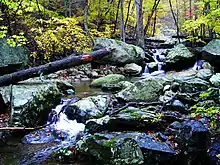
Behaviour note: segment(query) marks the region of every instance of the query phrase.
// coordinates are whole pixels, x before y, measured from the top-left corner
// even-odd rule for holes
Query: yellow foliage
[[[61,19],[57,18],[53,18],[47,21],[41,20],[39,21],[43,21],[47,26],[47,28],[32,28],[32,32],[39,35],[36,35],[34,39],[37,43],[39,51],[43,53],[44,55],[44,59],[49,60],[53,54],[64,54],[66,50],[74,50],[78,52],[87,52],[91,49],[91,45],[89,43],[85,33],[80,26],[77,25],[78,21],[73,17],[69,18],[65,18]],[[36,57],[36,53],[34,51],[32,55],[31,56]]]

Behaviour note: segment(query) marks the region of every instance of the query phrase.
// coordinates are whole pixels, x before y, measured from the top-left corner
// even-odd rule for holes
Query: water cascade
[[[206,60],[197,60],[194,65],[193,68],[193,70],[197,71],[203,68],[202,66],[205,61]]]
[[[142,78],[151,77],[151,76],[156,77],[160,77],[165,75],[164,69],[163,71],[162,68],[163,63],[165,60],[166,49],[152,49],[153,55],[154,56],[152,56],[154,60],[157,64],[158,66],[158,70],[154,72],[150,73],[150,70],[147,63],[144,70],[144,73],[142,74]]]
[[[76,120],[69,120],[63,110],[65,110],[65,106],[67,106],[70,102],[74,102],[74,100],[69,99],[67,100],[63,100],[60,105],[56,106],[56,108],[52,110],[49,115],[47,124],[51,123],[51,124],[40,130],[35,131],[25,136],[22,141],[25,143],[30,144],[38,144],[47,143],[55,141],[60,142],[59,144],[53,147],[49,147],[38,152],[31,157],[27,158],[21,163],[22,165],[29,164],[40,164],[40,163],[45,161],[52,153],[60,149],[65,147],[72,146],[76,143],[77,139],[80,135],[84,131],[85,125],[81,123],[77,123]],[[51,115],[52,112],[53,115]]]

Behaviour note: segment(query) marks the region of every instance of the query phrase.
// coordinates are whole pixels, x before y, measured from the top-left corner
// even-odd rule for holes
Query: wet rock
[[[203,47],[202,51],[202,55],[203,59],[204,59],[211,63],[211,64],[215,64],[213,65],[218,66],[220,61],[220,40],[218,39],[214,39],[208,43],[205,47]]]
[[[196,111],[196,108],[200,107],[207,108],[215,106],[217,106],[217,105],[214,100],[203,100],[205,101],[201,101],[196,104],[195,109]],[[191,108],[192,110],[195,108]]]
[[[176,92],[180,90],[180,84],[176,82],[175,82],[173,83],[172,83],[171,87],[170,87],[173,92]]]
[[[115,164],[117,162],[120,164],[130,164],[132,161],[132,164],[139,164],[160,165],[164,164],[168,165],[172,159],[172,158],[176,153],[168,144],[160,142],[145,134],[146,133],[128,132],[114,132],[106,134],[96,133],[96,134],[85,137],[77,143],[77,147],[78,151],[85,154],[90,156],[100,164]]]
[[[50,74],[45,77],[48,79],[55,79],[59,77],[59,75],[54,73]]]
[[[215,87],[219,87],[220,85],[220,73],[218,73],[214,74],[210,79],[210,81]]]
[[[166,91],[165,91],[164,95],[159,97],[159,100],[162,102],[167,102],[171,101],[176,94],[176,93],[170,90]]]
[[[195,79],[183,80],[176,80],[180,85],[180,91],[184,93],[192,93],[204,91],[208,89],[210,84],[208,84],[210,83],[206,81],[198,78],[193,78]]]
[[[103,92],[104,91],[107,92],[107,91],[114,92],[119,92],[122,88],[123,87],[119,84],[103,84],[101,88]]]
[[[110,74],[104,77],[99,78],[92,81],[91,86],[94,87],[100,87],[104,84],[116,84],[121,81],[124,81],[125,79],[126,78],[122,75],[118,74]]]
[[[147,64],[150,71],[151,72],[159,70],[158,69],[158,63],[156,62],[151,62]]]
[[[124,89],[131,86],[133,84],[131,82],[127,81],[122,81],[117,84],[120,85],[122,89]]]
[[[12,86],[11,94],[12,96],[11,104],[11,108],[12,124],[15,125],[21,125],[29,127],[34,127],[39,125],[43,125],[47,120],[48,115],[52,108],[59,103],[61,99],[62,94],[61,96],[62,90],[58,87],[60,87],[57,82],[48,82],[46,83],[30,81],[26,81],[21,84],[15,85]]]
[[[127,75],[133,76],[137,76],[140,75],[141,71],[142,71],[142,67],[134,63],[130,63],[132,64],[126,64],[124,67],[124,73]]]
[[[123,139],[117,143],[119,143],[119,145],[118,146],[113,148],[113,157],[111,163],[111,164],[118,165],[143,165],[144,163],[144,157],[139,145],[137,143],[135,140],[128,138],[127,139]]]
[[[107,109],[108,103],[108,96],[103,95],[99,95],[97,96],[91,96],[80,100],[75,103],[69,105],[66,110],[65,113],[68,117],[69,119],[74,120],[76,119],[78,121],[76,122],[85,123],[87,119],[88,120],[94,118],[101,118]]]
[[[95,71],[93,71],[87,75],[89,75],[89,77],[94,78],[98,78],[99,76],[99,74]]]
[[[178,143],[180,148],[184,151],[188,153],[195,152],[206,152],[210,145],[210,141],[211,141],[209,130],[204,126],[202,122],[193,120],[188,120],[190,121],[183,122],[181,127],[180,132],[177,136],[178,137],[177,140]]]
[[[204,80],[208,80],[212,77],[213,73],[210,69],[202,69],[198,71],[197,76],[199,78]]]
[[[163,92],[169,91],[171,87],[170,85],[165,85],[163,89]]]
[[[131,63],[141,64],[143,62],[145,55],[144,50],[136,46],[120,41],[112,39],[102,38],[98,38],[95,42],[94,49],[99,49],[107,47],[112,49],[112,51],[110,55],[108,56],[106,56],[99,61],[95,61],[102,64],[106,64],[109,63],[112,65],[122,65],[126,64]]]
[[[169,36],[173,36],[169,34],[169,35],[162,36],[152,37],[146,38],[146,39],[147,42],[145,46],[148,48],[158,49],[165,48],[165,49],[168,48],[173,48],[177,41],[177,40]],[[168,33],[170,33],[170,30],[171,29],[167,30],[166,28],[166,31],[169,31]]]
[[[189,110],[187,106],[186,106],[179,100],[173,99],[175,100],[171,101],[171,103],[165,105],[164,109],[163,110],[173,111],[177,111],[183,114],[188,114],[189,112]]]
[[[220,165],[220,156],[219,158],[220,152],[220,141],[219,139],[215,141],[211,146],[208,152],[211,160],[210,165]]]
[[[156,108],[152,107],[140,109],[138,108],[129,107],[126,109],[121,111],[117,114],[113,115],[109,117],[105,117],[95,120],[89,120],[86,125],[87,131],[90,132],[98,132],[103,130],[114,131],[126,131],[131,130],[135,131],[140,130],[144,131],[145,130],[158,130],[162,128],[163,126],[164,120],[163,122],[161,118],[162,116],[158,113],[156,112]],[[94,128],[95,126],[97,129],[96,131]]]
[[[179,44],[169,51],[166,57],[166,68],[167,70],[176,69],[180,70],[184,68],[186,68],[192,66],[195,62],[195,55],[189,51],[187,47],[186,48],[183,44]]]
[[[116,97],[122,99],[122,100],[131,101],[143,101],[152,102],[157,101],[161,93],[162,95],[163,87],[162,83],[163,83],[161,79],[153,78],[151,79],[146,79],[135,82],[134,84],[127,88],[116,94]]]
[[[208,69],[212,71],[213,73],[214,71],[214,67],[208,62],[204,62],[202,65],[203,70],[204,69]]]
[[[1,39],[0,42],[0,71],[1,69],[0,75],[3,75],[9,73],[14,72],[27,65],[28,61],[28,52],[24,47],[20,46],[12,47],[8,44],[7,43],[5,39]]]

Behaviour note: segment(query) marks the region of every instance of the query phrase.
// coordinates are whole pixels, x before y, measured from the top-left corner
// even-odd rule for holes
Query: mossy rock
[[[118,74],[109,74],[109,75],[93,80],[90,86],[93,87],[102,87],[102,85],[116,84],[120,82],[120,81],[124,81],[125,80],[125,76]]]

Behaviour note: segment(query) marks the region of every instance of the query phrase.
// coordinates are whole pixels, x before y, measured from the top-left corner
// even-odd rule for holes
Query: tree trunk
[[[147,22],[144,28],[144,34],[145,36],[149,28],[151,20],[153,16],[154,12],[156,12],[158,6],[160,2],[160,0],[155,0],[154,3],[154,4],[151,10],[151,13],[148,17]]]
[[[124,29],[126,30],[127,23],[129,18],[130,12],[130,8],[132,0],[129,0],[128,8],[127,12],[127,16],[125,22]]]
[[[45,76],[45,74],[49,74],[55,72],[59,70],[66,69],[75,66],[91,62],[94,60],[100,59],[101,58],[105,56],[111,52],[111,49],[107,48],[105,48],[90,53],[90,54],[81,55],[77,56],[73,56],[73,55],[58,61],[51,62],[47,64],[31,68],[25,70],[21,70],[13,73],[2,76],[0,76],[0,87],[2,86],[6,86],[11,84],[15,84],[20,81],[26,80],[26,79],[34,77],[38,77],[42,72]]]
[[[121,0],[118,0],[118,2],[117,9],[115,22],[114,27],[113,34],[111,35],[114,35],[116,31],[118,21],[118,17],[119,11]]]
[[[189,0],[189,7],[190,15],[190,19],[192,19],[192,0]]]
[[[88,37],[89,37],[89,38],[91,42],[92,46],[94,46],[94,41],[89,30],[88,25],[88,11],[89,7],[88,4],[88,0],[87,2],[84,9],[84,27]]]
[[[156,32],[156,27],[157,15],[157,11],[155,11],[155,13],[153,25],[153,30],[152,37],[154,37]]]
[[[124,0],[121,0],[120,11],[120,36],[122,41],[125,42],[125,33],[124,18]]]
[[[171,0],[169,0],[169,3],[172,15],[176,26],[177,32],[178,41],[180,42],[179,31],[179,26],[177,20],[175,16],[174,10],[173,9]]]
[[[144,37],[143,22],[143,15],[142,8],[143,0],[135,0],[136,10],[136,16],[137,14],[136,23],[137,27],[136,28],[136,32],[137,46],[138,46],[144,49],[145,48]]]

